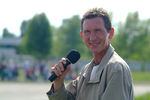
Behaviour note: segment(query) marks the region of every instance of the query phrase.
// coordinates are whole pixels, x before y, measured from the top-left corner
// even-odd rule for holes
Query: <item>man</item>
[[[70,64],[65,72],[62,63],[66,63],[64,58],[57,64],[53,67],[52,68],[52,72],[55,72],[58,77],[54,82],[52,85],[51,90],[47,93],[49,100],[133,100],[133,88],[131,74],[129,67],[126,63],[114,50],[110,43],[111,40],[114,34],[114,29],[112,28],[109,16],[105,10],[101,8],[97,9],[98,8],[93,8],[95,9],[91,9],[85,13],[82,19],[81,24],[81,36],[84,42],[93,55],[93,58],[91,62],[84,67],[79,76],[77,79],[73,81],[65,88],[64,84],[64,80],[65,76],[70,70]]]

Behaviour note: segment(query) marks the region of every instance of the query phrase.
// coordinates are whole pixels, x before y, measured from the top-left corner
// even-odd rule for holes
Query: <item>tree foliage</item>
[[[9,38],[7,37],[11,38],[9,37],[15,37],[15,35],[13,33],[9,32],[7,28],[4,28],[3,30],[2,37],[5,38]]]
[[[150,61],[150,33],[150,20],[141,21],[139,18],[138,12],[134,12],[136,13],[129,13],[126,20],[124,24],[120,24],[120,27],[118,29],[118,33],[117,33],[112,41],[112,43],[116,50],[123,58],[132,60],[145,61]]]
[[[20,29],[21,33],[20,37],[23,37],[26,29],[27,27],[27,23],[29,22],[24,20],[21,24],[21,25]]]
[[[87,51],[88,52],[83,43],[82,39],[80,35],[80,20],[79,16],[76,15],[74,16],[73,17],[68,19],[64,19],[62,25],[57,29],[56,34],[58,35],[56,35],[57,37],[55,47],[55,53],[57,50],[57,55],[63,57],[61,56],[65,56],[67,53],[68,52],[72,49],[80,50],[78,51],[84,55]]]
[[[29,21],[24,33],[26,35],[23,38],[23,43],[22,41],[21,49],[24,53],[29,54],[35,56],[39,59],[40,58],[44,58],[48,57],[49,53],[50,55],[52,40],[52,33],[50,27],[50,25],[47,18],[46,17],[44,13],[38,15],[36,15],[30,20]]]

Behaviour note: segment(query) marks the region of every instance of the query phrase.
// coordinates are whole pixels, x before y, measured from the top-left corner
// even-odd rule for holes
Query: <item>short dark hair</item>
[[[85,19],[88,19],[97,17],[101,17],[104,21],[105,27],[107,30],[107,32],[111,32],[110,31],[112,27],[109,15],[106,10],[105,10],[102,8],[93,8],[91,9],[90,9],[84,14],[82,19],[81,20],[81,30],[83,30],[83,23]]]

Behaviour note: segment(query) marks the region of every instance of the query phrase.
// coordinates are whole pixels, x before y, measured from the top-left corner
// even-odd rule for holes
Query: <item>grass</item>
[[[133,83],[137,84],[138,82],[139,84],[142,83],[150,84],[150,72],[146,72],[136,71],[132,71],[132,73]],[[28,80],[25,79],[24,72],[21,70],[19,70],[19,73],[18,82],[25,82]],[[1,80],[0,79],[0,81],[1,81]]]
[[[133,71],[132,74],[134,84],[135,83],[150,83],[150,72],[141,72],[135,71],[137,72]]]
[[[141,96],[137,97],[136,96],[134,100],[150,100],[150,93],[148,93]]]

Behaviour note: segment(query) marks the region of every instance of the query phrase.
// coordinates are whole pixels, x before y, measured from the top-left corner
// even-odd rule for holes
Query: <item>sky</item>
[[[45,13],[51,25],[58,27],[62,24],[62,20],[67,18],[71,18],[74,15],[78,15],[81,17],[88,9],[97,7],[98,8],[103,8],[107,10],[108,12],[112,12],[113,14],[113,24],[115,24],[119,22],[124,22],[129,12],[132,13],[136,11],[138,11],[139,15],[139,17],[141,20],[150,18],[150,14],[149,9],[150,11],[150,6],[148,0],[0,0],[0,36],[2,36],[3,29],[6,28],[12,33],[15,33],[16,37],[20,35],[20,27],[23,20],[28,20],[32,18],[35,14]]]

